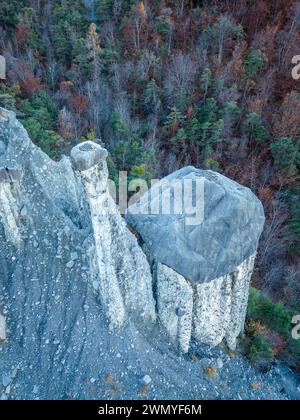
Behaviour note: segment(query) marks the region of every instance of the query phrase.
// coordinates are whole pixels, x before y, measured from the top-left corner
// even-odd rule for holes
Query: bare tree
[[[100,82],[97,78],[91,82],[88,82],[86,86],[86,92],[88,99],[89,103],[88,110],[88,114],[90,125],[93,129],[96,136],[103,138],[105,133],[106,127],[109,121],[111,113],[111,91],[109,87],[106,83]]]
[[[164,81],[164,88],[166,97],[169,103],[172,103],[178,94],[186,94],[191,92],[197,71],[196,65],[188,55],[180,54],[173,58],[169,67],[167,73],[166,77]]]

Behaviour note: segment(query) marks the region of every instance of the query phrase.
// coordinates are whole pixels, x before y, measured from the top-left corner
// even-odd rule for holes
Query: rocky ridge
[[[31,143],[26,131],[12,113],[0,108],[0,381],[0,399],[50,399],[87,398],[103,399],[126,398],[240,398],[290,398],[275,370],[264,376],[253,368],[241,357],[231,358],[222,351],[198,343],[208,341],[202,333],[200,338],[189,334],[190,322],[184,315],[191,312],[190,301],[194,284],[187,288],[187,280],[171,268],[157,261],[150,264],[135,237],[127,228],[108,192],[107,181],[106,151],[99,145],[89,142],[76,146],[70,155],[55,163]],[[176,318],[179,343],[189,343],[181,349],[190,352],[186,355],[175,352],[172,330],[164,319],[171,310],[169,302],[165,302],[169,289],[171,299],[184,297],[186,305],[171,305]],[[261,384],[255,390],[251,388],[252,381]],[[159,295],[156,290],[157,282],[161,283]],[[212,282],[204,282],[203,287],[208,287]],[[177,288],[178,282],[182,287],[182,294]],[[250,266],[245,268],[248,274],[252,271]],[[205,307],[199,304],[198,313]]]

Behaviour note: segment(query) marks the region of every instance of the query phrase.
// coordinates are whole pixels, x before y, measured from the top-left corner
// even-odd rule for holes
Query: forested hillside
[[[160,177],[186,165],[216,170],[252,189],[263,202],[267,218],[253,279],[254,285],[274,301],[283,300],[289,308],[300,306],[299,254],[300,250],[300,83],[292,78],[292,57],[300,52],[300,2],[290,0],[172,1],[145,0],[140,2],[129,0],[0,0],[0,53],[5,56],[7,64],[7,80],[0,85],[0,104],[15,110],[34,141],[53,158],[58,158],[77,142],[99,138],[110,152],[110,173],[115,179],[119,170],[127,170],[130,177]]]

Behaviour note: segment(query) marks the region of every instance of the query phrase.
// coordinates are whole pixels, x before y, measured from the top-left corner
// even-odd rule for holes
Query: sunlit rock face
[[[186,352],[190,341],[193,337],[197,342],[215,346],[225,339],[231,349],[236,348],[236,338],[243,329],[245,319],[250,281],[258,242],[264,223],[264,214],[262,205],[256,196],[248,189],[215,172],[186,167],[170,175],[157,183],[133,205],[127,210],[126,219],[129,225],[139,233],[157,270],[153,271],[157,292],[157,304],[159,318],[177,347]],[[182,299],[184,308],[181,312],[182,316],[178,316],[178,303]],[[168,199],[170,211],[166,212]]]

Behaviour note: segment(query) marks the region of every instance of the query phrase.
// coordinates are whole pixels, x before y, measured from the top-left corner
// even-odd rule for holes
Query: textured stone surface
[[[246,259],[255,253],[264,222],[264,214],[262,204],[250,190],[215,172],[196,169],[192,167],[185,167],[160,181],[143,196],[139,202],[129,208],[126,217],[128,224],[134,229],[140,233],[151,253],[158,261],[172,268],[191,282],[199,283],[213,280],[232,272]],[[157,215],[149,212],[149,203],[153,205],[171,188],[165,187],[161,188],[166,182],[183,184],[188,180],[198,180],[204,180],[204,219],[202,223],[194,225],[187,225],[187,219],[193,217],[193,211],[189,212],[190,206],[184,206],[183,211],[176,214],[164,214],[161,210]],[[201,202],[202,197],[193,197],[196,189],[188,190],[186,202],[196,201]]]
[[[11,162],[4,162],[4,163],[0,165],[0,183],[6,182],[7,183],[12,183],[20,181],[20,180],[22,176],[22,171],[20,167],[17,166],[19,165],[13,165],[9,163]]]
[[[183,277],[168,267],[158,262],[156,270],[157,282],[157,304],[158,314],[160,321],[167,331],[171,339],[180,350],[186,353],[188,350],[191,337],[192,325],[193,297],[193,289]]]
[[[198,343],[203,343],[215,346],[225,339],[230,349],[234,350],[236,346],[236,340],[239,334],[243,331],[246,313],[251,274],[252,274],[255,255],[253,255],[240,264],[233,273],[217,278],[210,282],[194,285],[193,327],[192,335]]]
[[[225,340],[230,350],[235,350],[237,338],[244,328],[250,282],[255,256],[253,255],[238,266],[234,272],[205,283],[194,284],[189,282],[182,276],[163,264],[157,263],[155,274],[157,285],[157,304],[159,320],[166,329],[170,338],[176,346],[185,353],[189,350],[190,341],[193,337],[197,343],[208,345],[213,347]]]
[[[74,161],[65,157],[60,162],[54,162],[32,144],[26,132],[13,113],[0,109],[0,137],[5,147],[4,161],[20,168],[23,175],[14,182],[0,182],[0,304],[8,315],[6,321],[10,332],[5,354],[0,356],[0,367],[21,364],[24,378],[29,383],[22,388],[22,396],[31,395],[34,385],[39,384],[39,395],[63,395],[65,387],[78,391],[83,380],[82,375],[91,370],[101,371],[101,353],[110,341],[108,333],[119,335],[116,331],[132,321],[134,328],[151,329],[156,317],[152,286],[152,278],[148,262],[135,237],[127,228],[107,190],[107,166],[103,157],[108,153],[97,144],[93,145],[98,164],[90,156],[90,147],[80,150],[76,149],[76,158],[82,170],[74,170]]]
[[[82,144],[79,144],[72,149],[71,154],[71,159],[74,165],[75,169],[82,171],[89,169],[96,165],[100,167],[103,162],[105,162],[108,154],[106,150],[99,145],[91,141],[87,141]]]
[[[232,281],[231,284],[232,289],[231,294],[231,309],[229,326],[226,332],[225,339],[227,344],[230,349],[234,350],[236,347],[237,338],[240,333],[244,331],[244,327],[247,310],[249,291],[252,273],[253,271],[256,253],[239,265],[231,276]]]
[[[0,141],[0,156],[4,154],[5,153],[5,149],[6,149],[5,145],[3,141]]]
[[[2,341],[6,340],[6,322],[4,317],[1,313],[0,316],[0,341]]]

